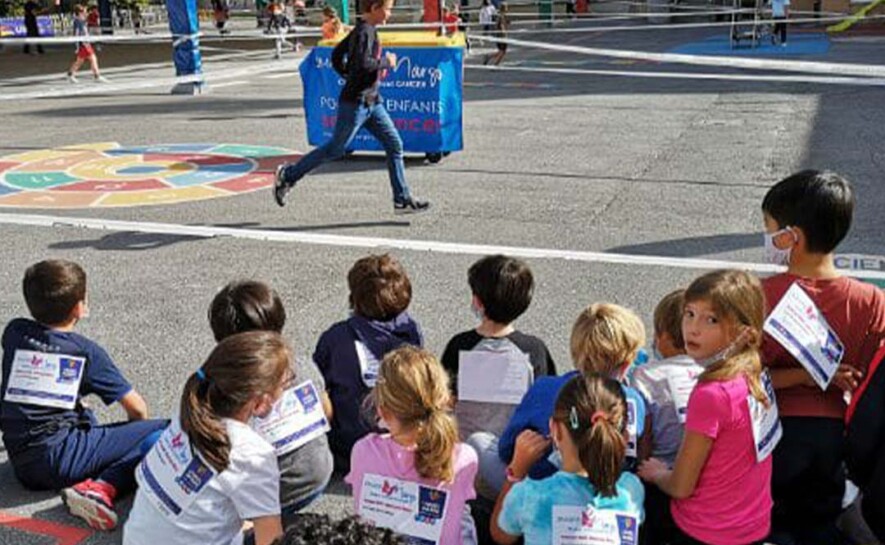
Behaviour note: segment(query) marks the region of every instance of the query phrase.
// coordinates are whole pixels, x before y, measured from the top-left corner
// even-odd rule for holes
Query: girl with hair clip
[[[181,399],[179,413],[138,467],[136,474],[139,487],[123,536],[124,545],[189,545],[194,543],[267,545],[282,534],[279,487],[280,475],[273,447],[248,426],[249,419],[267,415],[291,378],[291,350],[278,332],[252,331],[229,336],[220,342],[200,369],[188,378]],[[243,534],[243,523],[248,520],[254,524],[254,532]]]
[[[354,444],[351,459],[351,470],[345,479],[352,487],[357,514],[381,527],[388,528],[419,542],[443,545],[471,545],[476,543],[476,530],[467,502],[475,498],[474,481],[477,471],[477,456],[471,447],[459,442],[456,422],[451,414],[451,401],[448,376],[442,366],[430,352],[405,345],[387,354],[382,361],[376,385],[369,399],[374,405],[381,426],[389,431],[384,434],[371,433]]]
[[[535,431],[525,430],[519,435],[513,460],[507,469],[507,482],[498,498],[492,517],[491,532],[493,539],[501,545],[514,544],[523,536],[525,543],[533,545],[595,543],[637,543],[639,525],[643,517],[644,490],[639,478],[624,470],[627,447],[627,413],[626,398],[619,382],[596,373],[571,378],[559,392],[549,426],[552,441],[561,454],[563,468],[551,476],[541,480],[525,480],[530,468],[543,455],[550,442]]]
[[[677,545],[741,545],[762,542],[770,530],[772,501],[770,488],[772,469],[771,453],[780,437],[781,430],[770,380],[763,374],[758,350],[761,341],[765,303],[760,281],[744,271],[722,270],[709,273],[696,279],[686,291],[682,327],[687,353],[704,369],[689,399],[683,440],[673,468],[653,457],[640,466],[639,475],[671,496],[670,510],[674,523],[670,543]]]

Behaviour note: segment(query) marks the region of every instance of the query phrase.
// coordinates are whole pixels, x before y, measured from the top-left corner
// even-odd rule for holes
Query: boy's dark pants
[[[842,510],[842,502],[845,489],[844,450],[843,445],[844,425],[841,420],[833,418],[801,417],[782,417],[783,436],[773,455],[772,493],[774,501],[772,516],[772,533],[768,541],[784,545],[794,543],[800,545],[837,545],[842,542],[842,537],[836,526],[836,521]]]
[[[141,444],[150,436],[168,426],[168,420],[144,420],[131,422],[123,422],[105,426],[86,424],[60,431],[66,435],[62,441],[48,448],[26,450],[12,458],[15,475],[23,485],[33,490],[55,490],[68,487],[87,479],[100,479],[114,486],[120,496],[135,489],[134,471],[148,450]]]

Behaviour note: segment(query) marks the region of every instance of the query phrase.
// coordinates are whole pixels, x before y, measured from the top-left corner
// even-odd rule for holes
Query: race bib
[[[683,425],[686,421],[687,411],[687,407],[690,396],[697,382],[698,375],[695,371],[688,369],[678,369],[667,376],[668,387],[674,404],[679,421]]]
[[[636,400],[628,397],[627,400],[627,425],[628,437],[626,455],[628,457],[636,458],[638,454],[638,432],[637,413]]]
[[[265,418],[253,418],[250,423],[251,427],[273,446],[278,457],[294,450],[329,431],[330,427],[323,410],[319,395],[312,381],[308,380],[300,385],[286,390]]]
[[[555,505],[553,508],[552,545],[635,545],[638,539],[639,521],[638,517],[627,513],[599,510],[589,505],[585,507]]]
[[[86,363],[85,358],[53,353],[46,353],[24,350],[16,350],[14,354],[4,400],[8,402],[20,403],[71,410],[75,407]]]
[[[374,388],[377,381],[380,366],[380,362],[368,348],[361,341],[357,340],[354,343],[361,370],[361,376],[364,383],[368,388]]]
[[[408,537],[410,543],[423,545],[440,544],[441,537],[448,499],[448,492],[443,490],[415,483],[372,474],[364,475],[358,510],[360,516],[372,522],[377,526],[390,529],[397,533]]]
[[[171,518],[177,517],[191,505],[206,485],[216,476],[216,472],[192,450],[187,434],[183,432],[176,417],[164,431],[158,440],[138,467],[137,474],[143,491],[150,502],[157,507],[160,512]]]
[[[785,294],[766,320],[764,326],[765,331],[799,361],[822,390],[827,389],[844,356],[844,346],[823,315],[811,299],[798,283],[794,283]]]
[[[783,433],[777,407],[774,389],[768,372],[763,372],[761,377],[763,386],[769,399],[770,406],[767,408],[752,395],[748,395],[748,404],[752,421],[753,435],[756,452],[757,462],[761,462],[771,454],[780,440]]]
[[[471,401],[506,404],[519,404],[533,382],[533,371],[527,355],[510,352],[496,352],[488,350],[477,350],[473,351],[461,351],[459,355],[458,390],[459,401]]]

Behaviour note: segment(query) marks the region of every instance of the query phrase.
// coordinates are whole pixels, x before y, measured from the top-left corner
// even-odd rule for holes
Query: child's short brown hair
[[[407,309],[411,301],[412,289],[410,281],[405,271],[399,262],[389,254],[373,255],[359,259],[348,272],[348,283],[350,291],[350,303],[355,313],[364,317],[377,320],[390,320]]]
[[[668,294],[659,302],[654,311],[653,316],[655,335],[664,333],[669,336],[675,348],[680,350],[684,349],[684,338],[682,332],[682,318],[684,310],[684,299],[685,289],[679,289]]]
[[[611,377],[621,372],[624,367],[635,359],[641,346],[645,345],[645,330],[641,321],[635,313],[621,306],[608,303],[595,303],[586,308],[578,317],[573,327],[570,344],[574,367],[583,373],[596,372]]]
[[[372,11],[376,6],[383,5],[387,3],[393,3],[393,0],[360,0],[360,13],[368,13]]]
[[[337,18],[337,13],[334,7],[328,5],[324,7],[322,12],[323,16],[331,18]]]
[[[68,320],[77,304],[86,299],[86,273],[77,263],[65,260],[45,260],[33,265],[26,270],[23,281],[23,294],[27,305],[32,316],[36,321],[48,325],[62,324]]]

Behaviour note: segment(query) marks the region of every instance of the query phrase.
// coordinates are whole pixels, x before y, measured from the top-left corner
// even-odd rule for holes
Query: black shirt
[[[382,71],[388,67],[387,61],[382,55],[381,46],[377,31],[374,26],[360,20],[353,29],[334,49],[332,55],[332,67],[347,81],[341,93],[339,100],[353,103],[373,104],[379,101],[379,87]]]

